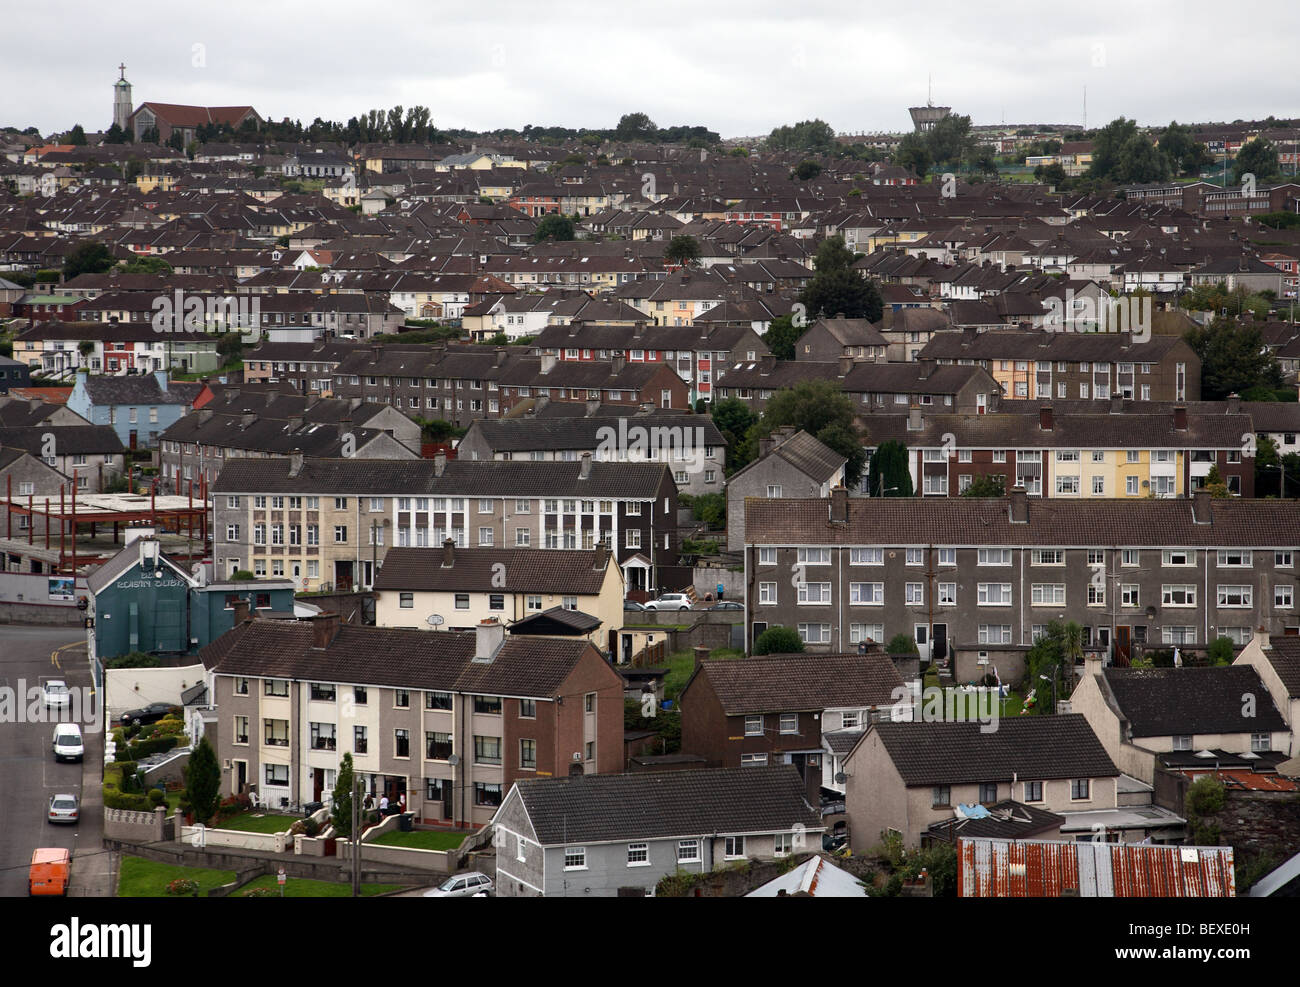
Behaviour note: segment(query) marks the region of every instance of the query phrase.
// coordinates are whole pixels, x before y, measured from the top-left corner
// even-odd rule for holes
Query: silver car
[[[43,701],[45,706],[60,709],[71,705],[71,695],[65,680],[51,679],[43,685]]]
[[[58,794],[51,797],[46,820],[51,823],[67,823],[76,824],[79,819],[79,801],[76,795],[70,794]]]
[[[494,892],[493,882],[487,875],[480,872],[467,872],[450,877],[440,885],[424,893],[423,897],[449,897],[492,896]]]

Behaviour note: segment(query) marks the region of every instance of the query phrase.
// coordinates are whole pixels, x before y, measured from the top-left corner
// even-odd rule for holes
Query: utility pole
[[[352,898],[360,897],[361,893],[360,882],[360,796],[361,783],[359,778],[354,777],[353,782],[351,813],[352,891]]]

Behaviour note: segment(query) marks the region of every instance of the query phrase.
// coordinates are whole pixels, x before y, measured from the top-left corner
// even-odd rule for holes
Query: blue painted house
[[[87,611],[91,657],[102,662],[137,650],[147,653],[192,654],[234,627],[236,601],[247,601],[250,614],[291,616],[295,610],[293,581],[289,579],[209,582],[202,567],[195,573],[188,572],[167,558],[151,529],[129,529],[127,546],[87,577],[90,596]]]
[[[92,375],[80,370],[66,406],[93,424],[111,426],[116,430],[123,444],[130,449],[156,447],[159,435],[191,409],[195,395],[203,384],[170,383],[168,372],[160,370],[145,374],[109,375]]]

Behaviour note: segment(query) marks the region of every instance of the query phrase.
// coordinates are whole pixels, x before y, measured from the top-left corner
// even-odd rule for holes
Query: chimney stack
[[[596,545],[596,557],[594,567],[595,571],[604,571],[608,565],[609,551],[607,541],[602,538]]]
[[[1193,515],[1195,524],[1207,525],[1212,523],[1211,510],[1211,494],[1208,488],[1202,487],[1193,492]]]
[[[440,478],[443,476],[447,465],[447,456],[445,451],[439,451],[434,455],[435,477]]]
[[[1009,512],[1010,522],[1014,524],[1028,523],[1028,503],[1027,492],[1023,486],[1017,485],[1011,489],[1009,496]]]
[[[296,449],[291,451],[289,458],[290,463],[289,474],[290,478],[296,478],[301,474],[304,464],[304,456],[300,450]]]
[[[917,405],[913,405],[908,409],[907,431],[920,431],[923,427],[922,409]]]
[[[1174,429],[1178,431],[1186,431],[1188,427],[1187,409],[1185,405],[1176,405],[1173,410],[1174,424]]]
[[[759,363],[759,367],[761,375],[768,375],[774,371],[776,359],[775,355],[771,353],[766,353],[761,356]]]
[[[693,648],[694,660],[694,668],[698,671],[701,667],[703,662],[708,660],[711,653],[709,648],[702,646],[697,646]]]
[[[852,370],[854,366],[854,358],[850,356],[846,356],[842,355],[839,359],[839,375],[842,377],[847,376]]]
[[[592,454],[589,450],[581,453],[580,466],[580,471],[579,478],[585,480],[590,478],[592,463]]]
[[[1053,409],[1051,405],[1042,405],[1040,408],[1040,429],[1046,431],[1052,431],[1054,426]]]
[[[443,552],[442,567],[453,567],[454,563],[454,553],[455,543],[453,539],[448,538],[443,541]]]
[[[312,649],[323,650],[329,646],[338,634],[341,624],[341,615],[336,612],[326,612],[311,617],[313,637]]]
[[[475,652],[473,660],[477,662],[490,662],[503,643],[505,636],[505,627],[495,618],[487,618],[475,626]]]
[[[248,600],[241,597],[234,600],[232,604],[233,616],[233,626],[238,627],[250,619],[250,605]]]
[[[838,485],[831,490],[831,521],[837,523],[847,523],[847,489],[842,485]]]
[[[1230,393],[1225,400],[1225,412],[1228,414],[1238,414],[1241,410],[1241,399],[1239,395],[1235,393]]]
[[[616,376],[622,372],[626,365],[626,358],[620,353],[611,357],[611,375]]]

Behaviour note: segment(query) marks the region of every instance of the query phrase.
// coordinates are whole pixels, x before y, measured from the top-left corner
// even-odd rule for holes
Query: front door
[[[932,643],[934,660],[941,663],[946,663],[948,659],[947,623],[935,623],[932,628]]]
[[[245,790],[247,785],[248,771],[248,765],[246,761],[235,761],[235,786],[233,794],[242,794]]]
[[[624,664],[630,663],[632,659],[633,649],[633,635],[629,634],[621,634],[621,651],[620,662]]]
[[[1130,659],[1131,647],[1131,626],[1123,625],[1116,626],[1116,657],[1127,663]]]
[[[335,589],[341,592],[351,592],[353,584],[353,563],[350,561],[335,561]]]
[[[929,660],[931,654],[929,640],[928,625],[924,624],[914,624],[915,636],[918,652],[922,660]]]
[[[316,767],[313,770],[312,791],[313,789],[312,801],[317,802],[321,801],[324,788],[324,782],[325,768]]]

